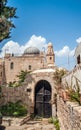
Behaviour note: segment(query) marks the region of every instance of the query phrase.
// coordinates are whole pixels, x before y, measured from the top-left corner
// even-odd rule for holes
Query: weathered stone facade
[[[65,88],[67,87],[67,86],[72,88],[76,90],[77,88],[77,81],[80,89],[80,94],[81,92],[81,64],[80,64],[78,65],[72,70],[65,75],[62,79],[62,83]]]
[[[81,106],[79,106],[79,104],[75,102],[71,102],[67,101],[65,102],[61,97],[60,98],[58,94],[57,103],[57,114],[59,119],[60,125],[60,130],[81,130]]]
[[[5,59],[5,73],[6,81],[7,83],[12,82],[18,80],[17,76],[21,70],[22,70],[26,71],[24,70],[31,71],[38,69],[43,68],[43,65],[45,65],[43,59],[45,57],[38,55],[29,55],[31,56],[27,55],[29,56],[25,56],[13,57],[15,56],[11,57],[13,56],[7,57],[5,57],[4,61]],[[13,63],[13,68],[11,68],[11,66]]]
[[[54,103],[53,104],[54,100],[54,95],[56,92],[56,87],[54,79],[54,74],[55,70],[53,69],[40,69],[42,70],[34,71],[28,76],[27,77],[23,85],[24,86],[21,86],[17,88],[15,88],[3,87],[2,91],[4,99],[4,103],[3,101],[4,104],[8,102],[15,102],[20,100],[26,105],[30,107],[28,108],[30,113],[34,113],[35,99],[35,88],[38,82],[42,80],[48,81],[50,85],[52,90],[51,99],[50,104],[51,102],[52,108],[52,116],[56,116],[56,107]],[[30,89],[31,90],[30,92],[26,90]]]
[[[51,67],[54,68],[55,64],[55,60],[53,47],[51,43],[48,44],[47,52],[41,52],[35,47],[30,47],[25,50],[22,56],[14,56],[14,54],[5,54],[5,56],[3,60],[1,58],[0,62],[1,60],[0,65],[0,73],[2,73],[5,75],[2,75],[2,78],[0,74],[0,78],[1,80],[4,76],[6,78],[4,79],[6,84],[8,84],[10,82],[17,81],[18,79],[17,75],[20,75],[18,74],[22,71],[20,70],[33,71],[39,69]],[[5,65],[4,66],[2,69],[1,65]]]
[[[40,52],[37,48],[33,47],[30,47],[25,50],[23,55],[21,56],[15,56],[10,54],[6,54],[4,58],[3,71],[1,67],[1,69],[4,75],[3,75],[6,86],[2,88],[2,100],[1,105],[10,102],[15,102],[20,100],[26,105],[27,105],[29,113],[34,113],[38,114],[38,113],[45,116],[45,115],[52,116],[56,116],[56,105],[54,102],[54,96],[56,93],[56,87],[54,79],[54,72],[55,72],[57,67],[55,65],[55,57],[53,47],[51,43],[48,44],[46,55],[45,52]],[[18,81],[18,77],[16,76],[22,71],[20,70],[28,71],[32,72],[28,75],[27,76],[22,86],[18,87],[9,88],[8,85],[11,82],[16,81],[16,82]],[[47,111],[47,107],[49,107],[50,115]],[[40,112],[39,110],[41,106],[42,111]],[[38,112],[35,112],[36,111]]]

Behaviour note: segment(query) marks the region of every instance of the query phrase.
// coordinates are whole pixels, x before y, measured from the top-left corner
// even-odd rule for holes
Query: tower
[[[55,62],[55,56],[52,43],[50,41],[48,44],[46,57],[47,61],[47,65],[51,65],[54,66]]]

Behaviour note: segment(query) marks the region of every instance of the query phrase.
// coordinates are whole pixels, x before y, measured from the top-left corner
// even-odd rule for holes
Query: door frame
[[[36,92],[38,90],[38,91],[44,87],[44,91],[46,90],[47,91],[48,90],[50,92],[50,95],[49,96],[50,96],[50,101],[47,102],[48,105],[48,108],[50,112],[49,113],[48,115],[45,115],[45,112],[44,111],[45,111],[45,105],[47,104],[43,101],[44,104],[43,105],[43,108],[44,110],[43,110],[43,116],[41,116],[46,118],[46,117],[51,117],[52,116],[52,105],[51,102],[50,102],[52,98],[52,89],[50,83],[47,80],[39,80],[35,86],[35,91],[34,91],[34,103],[35,105],[34,105],[34,114],[37,115],[37,112],[36,112],[36,106],[37,105],[36,102],[37,100],[36,100],[37,92]],[[45,83],[45,85],[47,85],[47,86],[42,86],[42,84],[44,84]],[[41,87],[39,87],[39,84],[41,84]],[[45,94],[44,96],[47,95],[48,96],[48,94]],[[39,88],[38,87],[39,87]],[[43,92],[44,93],[44,92]],[[44,100],[44,99],[43,100]]]

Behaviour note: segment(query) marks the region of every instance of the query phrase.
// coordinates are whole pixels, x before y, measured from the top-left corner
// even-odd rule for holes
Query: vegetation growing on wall
[[[56,129],[56,130],[60,130],[60,128],[59,121],[57,117],[51,117],[48,121],[49,123],[53,123]]]
[[[67,94],[69,98],[70,101],[77,102],[81,105],[80,98],[80,87],[78,82],[76,78],[75,81],[76,79],[76,86],[75,87],[69,86],[68,87],[68,82],[66,87],[67,93]]]
[[[26,71],[21,70],[21,73],[20,71],[19,75],[16,76],[20,79],[16,82],[16,81],[13,82],[9,82],[8,87],[16,87],[21,86],[25,79],[27,74],[31,73]]]
[[[26,77],[27,73],[29,73],[29,72],[21,70],[21,71],[18,76],[17,74],[18,79],[19,77],[19,82],[21,85],[22,81],[23,83]]]
[[[13,117],[25,116],[27,114],[27,110],[26,106],[22,105],[21,103],[17,101],[18,102],[14,103],[10,102],[5,105],[1,106],[0,109],[1,112],[3,116],[15,116]]]
[[[56,80],[56,84],[61,84],[62,78],[66,73],[67,72],[63,69],[59,69],[61,70],[57,69],[54,74],[54,79]]]

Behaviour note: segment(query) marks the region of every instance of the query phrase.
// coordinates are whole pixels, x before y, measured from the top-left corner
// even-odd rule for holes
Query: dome
[[[34,47],[27,47],[29,48],[25,49],[24,53],[25,55],[28,54],[26,55],[35,54],[40,54],[40,52],[38,48]]]
[[[52,43],[50,42],[49,41],[48,46],[52,46]]]

